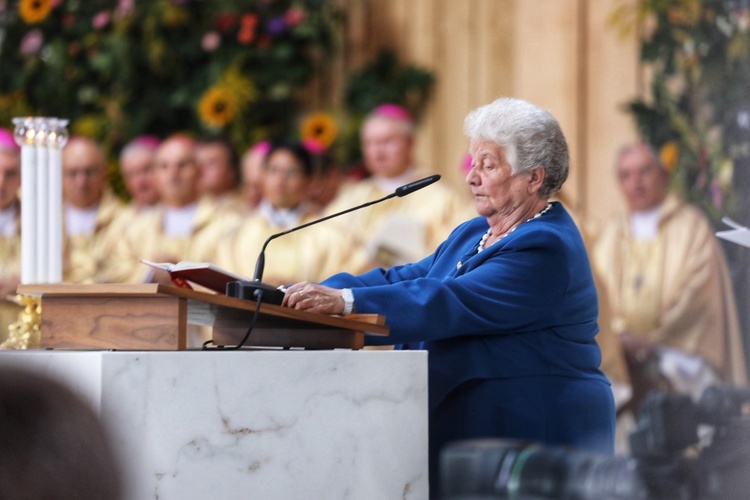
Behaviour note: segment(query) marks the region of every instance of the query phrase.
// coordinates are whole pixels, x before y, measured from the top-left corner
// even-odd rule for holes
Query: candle
[[[36,154],[36,204],[35,208],[36,228],[36,281],[44,283],[49,282],[48,270],[49,258],[48,253],[49,247],[49,158],[47,141],[48,129],[47,118],[35,118],[35,124],[36,132],[35,136]]]
[[[49,224],[49,283],[62,283],[63,228],[62,173],[62,150],[68,139],[66,127],[68,120],[58,119],[50,129],[48,140],[50,146],[49,157],[49,214],[48,218]]]
[[[14,139],[21,148],[21,267],[21,283],[28,284],[37,283],[36,268],[36,217],[34,209],[36,205],[36,150],[34,144],[35,132],[33,118],[16,118],[12,120],[16,126]]]

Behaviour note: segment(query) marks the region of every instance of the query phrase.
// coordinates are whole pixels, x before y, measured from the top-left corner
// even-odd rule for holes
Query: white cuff
[[[347,288],[343,288],[341,294],[345,304],[343,314],[351,314],[354,310],[354,298],[351,290]]]

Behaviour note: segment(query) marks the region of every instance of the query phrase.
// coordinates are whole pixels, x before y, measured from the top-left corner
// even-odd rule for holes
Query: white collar
[[[75,207],[69,204],[65,204],[65,224],[67,234],[73,236],[90,236],[94,234],[96,229],[99,204],[95,204],[93,207],[81,208]]]
[[[176,237],[189,237],[193,232],[195,224],[195,217],[198,207],[198,201],[181,207],[174,207],[164,206],[163,230],[165,235]]]
[[[260,213],[272,226],[282,228],[288,228],[299,224],[302,217],[309,209],[309,204],[303,202],[293,209],[283,208],[274,208],[268,200],[262,199],[258,207]]]
[[[5,209],[0,210],[0,236],[9,237],[16,235],[17,207],[14,202],[10,206]]]
[[[630,218],[632,234],[635,240],[646,241],[655,239],[658,233],[658,228],[661,216],[661,205],[647,210],[632,212]]]
[[[402,174],[398,176],[390,178],[379,176],[373,176],[373,182],[376,187],[382,191],[388,193],[394,192],[399,187],[415,180],[416,169],[410,167]]]

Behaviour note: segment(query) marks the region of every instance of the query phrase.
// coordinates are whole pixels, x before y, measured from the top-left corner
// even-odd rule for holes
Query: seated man
[[[123,208],[123,204],[106,188],[107,178],[105,153],[91,138],[79,136],[72,138],[64,148],[62,153],[65,236],[63,281],[77,283],[94,281],[101,268],[108,266],[107,261],[111,255],[104,250],[107,228],[117,217]]]
[[[198,261],[213,261],[215,250],[223,235],[238,222],[238,215],[224,211],[218,218],[216,206],[209,198],[200,196],[198,184],[200,173],[195,158],[195,142],[184,135],[174,135],[162,142],[155,154],[155,170],[161,201],[157,207],[136,217],[120,236],[120,240],[115,251],[117,264],[109,270],[108,281],[123,282],[140,282],[152,280],[151,269],[140,263],[141,258],[159,262]],[[156,278],[167,279],[163,276]]]
[[[131,217],[137,212],[151,208],[159,202],[159,194],[153,167],[155,152],[160,142],[156,137],[148,136],[140,136],[129,142],[123,149],[120,155],[120,171],[127,190],[131,198]]]
[[[652,149],[642,143],[621,149],[616,164],[616,174],[628,206],[627,212],[604,227],[595,242],[592,253],[592,262],[609,296],[612,313],[612,329],[619,334],[629,367],[635,407],[648,389],[668,386],[696,397],[709,385],[719,380],[739,384],[746,383],[745,361],[732,288],[723,254],[706,219],[698,210],[668,193],[668,174]]]
[[[384,203],[340,217],[332,221],[353,235],[361,247],[367,250],[374,265],[387,266],[418,260],[426,255],[445,239],[458,222],[465,220],[462,216],[467,213],[465,205],[457,194],[443,182],[408,196],[391,199]],[[355,184],[342,186],[339,194],[326,209],[327,214],[334,213],[390,194],[399,186],[419,179],[434,172],[416,170],[413,160],[414,138],[414,124],[407,111],[398,106],[386,104],[375,109],[366,118],[361,129],[361,139],[366,169],[372,176]]]
[[[238,187],[240,179],[239,160],[237,153],[231,143],[223,137],[217,136],[208,136],[196,141],[195,156],[200,175],[198,186],[201,194],[207,196],[216,203],[218,209],[239,211],[243,209],[243,205],[240,191]]]
[[[102,237],[101,254],[106,255],[115,255],[116,248],[122,236],[138,214],[151,210],[157,205],[160,197],[154,171],[154,158],[156,149],[160,141],[154,136],[140,136],[129,142],[120,153],[120,172],[131,200],[119,212],[117,216],[107,228]],[[108,282],[115,279],[112,269],[120,266],[119,262],[104,262],[97,270],[94,281],[99,282]]]

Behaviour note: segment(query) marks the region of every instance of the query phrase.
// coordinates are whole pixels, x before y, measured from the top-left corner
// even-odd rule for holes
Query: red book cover
[[[226,270],[207,262],[193,262],[183,261],[176,264],[170,263],[158,263],[146,260],[141,260],[141,262],[156,269],[159,269],[168,273],[173,283],[177,286],[187,288],[192,288],[188,282],[196,284],[214,291],[221,294],[225,294],[227,283],[241,280],[248,281],[250,279]]]

